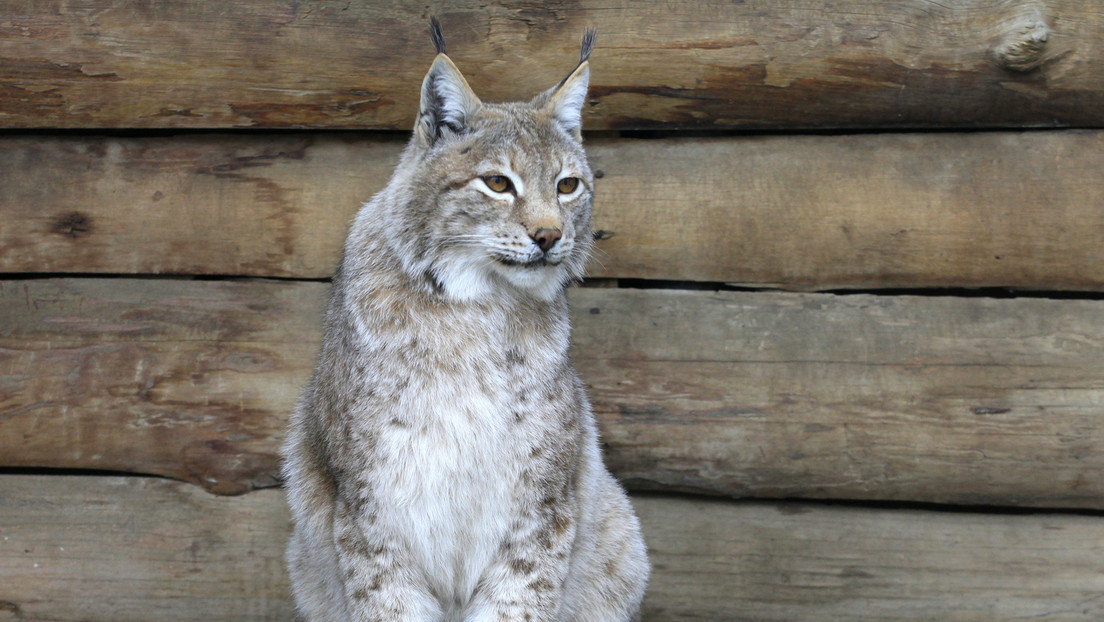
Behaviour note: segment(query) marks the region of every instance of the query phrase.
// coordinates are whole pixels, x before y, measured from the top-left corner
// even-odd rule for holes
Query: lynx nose
[[[557,228],[541,228],[531,233],[531,237],[542,251],[547,252],[562,236],[562,231]]]

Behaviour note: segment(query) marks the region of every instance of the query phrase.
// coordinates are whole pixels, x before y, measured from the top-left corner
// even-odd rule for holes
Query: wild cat
[[[581,276],[590,246],[593,179],[582,145],[581,113],[587,91],[593,30],[584,35],[579,65],[557,85],[526,102],[495,104],[481,102],[446,53],[438,23],[431,21],[437,55],[422,84],[420,110],[413,134],[388,185],[359,211],[351,227],[333,289],[317,368],[292,418],[283,468],[295,529],[286,555],[300,618],[312,621],[622,621],[636,617],[650,570],[639,525],[627,497],[602,463],[595,423],[582,384],[568,357],[569,328],[565,286]]]

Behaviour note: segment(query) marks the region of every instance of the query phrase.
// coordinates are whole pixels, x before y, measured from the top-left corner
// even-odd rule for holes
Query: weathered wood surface
[[[1009,287],[1104,291],[1104,224],[1098,206],[1104,204],[1104,131],[882,135],[661,140],[594,140],[589,146],[594,168],[603,174],[597,182],[596,227],[611,232],[590,268],[591,276],[716,281],[796,289],[907,287]],[[348,222],[355,210],[386,183],[403,140],[327,134],[256,136],[207,135],[166,138],[13,137],[0,139],[0,272],[209,274],[319,278],[330,275],[336,265]]]
[[[632,487],[718,492],[732,496],[915,500],[969,504],[1104,507],[1104,491],[1094,481],[1097,447],[1104,447],[1104,378],[1100,363],[1104,345],[1104,301],[805,295],[583,290],[576,295],[576,359],[599,413],[611,469]]]
[[[654,569],[653,579],[645,599],[645,620],[832,622],[906,621],[977,622],[1020,620],[1085,621],[1102,619],[1104,584],[1104,519],[1055,515],[1019,516],[873,510],[794,504],[735,504],[723,501],[688,500],[636,496],[633,502],[640,516]]]
[[[1104,17],[1094,0],[949,0],[945,2],[850,0],[826,4],[809,0],[771,0],[635,3],[588,0],[581,2],[346,3],[251,0],[226,3],[95,0],[74,5],[56,1],[14,0],[0,7],[0,125],[9,127],[320,128],[408,128],[414,121],[419,84],[433,56],[426,25],[429,14],[437,14],[444,25],[451,53],[482,97],[491,100],[526,98],[556,83],[571,67],[583,28],[594,25],[600,34],[585,125],[591,128],[781,128],[1054,125],[1100,126],[1104,121],[1104,70],[1097,61],[1104,38]]]
[[[1098,621],[1104,613],[1104,520],[1098,517],[1051,515],[1013,516],[839,508],[802,504],[735,503],[637,495],[633,501],[643,525],[654,571],[645,602],[645,622],[686,620],[827,621],[941,620],[953,622],[1003,620]],[[0,620],[106,621],[291,620],[282,552],[289,527],[281,491],[269,490],[231,498],[212,496],[186,484],[144,478],[9,476],[0,477]]]
[[[0,154],[0,210],[6,221],[0,229],[0,272],[60,272],[213,274],[320,278],[333,274],[348,225],[357,208],[387,183],[403,143],[399,140],[316,134],[312,135],[220,136],[126,139],[87,137],[34,137],[2,139]]]
[[[190,485],[149,478],[4,475],[0,477],[0,620],[23,621],[197,621],[217,620],[266,621],[294,619],[282,556],[290,521],[281,490],[274,489],[232,498],[214,496]]]
[[[277,453],[285,422],[313,366],[318,349],[327,285],[312,283],[66,280],[62,281],[6,281],[0,287],[0,407],[0,464],[7,466],[42,466],[101,469],[164,475],[196,483],[216,492],[233,493],[278,484]]]
[[[1104,133],[996,133],[988,134],[890,135],[756,138],[727,140],[625,141],[590,149],[594,166],[606,173],[597,189],[596,224],[616,234],[600,247],[598,276],[715,281],[793,289],[1008,286],[1018,288],[1104,290],[1104,216],[1092,206],[1104,204]]]
[[[975,504],[1104,508],[1104,379],[1099,370],[1104,341],[1104,301],[1068,301],[684,292],[652,290],[578,289],[573,290],[576,362],[594,400],[612,470],[634,489],[671,489],[733,496],[903,500]],[[316,283],[101,279],[7,281],[0,290],[0,450],[0,466],[91,468],[166,475],[230,493],[272,485],[277,479],[277,450],[288,412],[313,365],[325,285]]]

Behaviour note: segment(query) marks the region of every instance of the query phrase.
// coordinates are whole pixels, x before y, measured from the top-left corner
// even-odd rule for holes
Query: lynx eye
[[[499,193],[505,193],[512,190],[512,184],[508,177],[501,175],[490,175],[481,178],[488,188],[493,191]]]
[[[579,178],[569,177],[561,179],[557,182],[557,191],[561,194],[571,194],[577,189],[579,182]]]

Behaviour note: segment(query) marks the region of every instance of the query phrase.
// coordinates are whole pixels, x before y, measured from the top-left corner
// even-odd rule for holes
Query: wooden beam
[[[278,448],[288,414],[308,379],[317,353],[327,285],[312,283],[211,282],[72,279],[52,281],[11,281],[0,284],[0,316],[6,319],[0,333],[0,387],[0,461],[1,465],[101,469],[169,476],[199,484],[218,493],[238,493],[279,483]]]
[[[576,289],[572,291],[575,359],[595,405],[612,470],[632,488],[696,491],[730,496],[892,500],[1104,509],[1104,482],[1093,475],[1104,468],[1104,382],[1099,373],[1099,345],[1104,342],[1104,301],[940,298],[684,292],[656,290]],[[277,450],[287,416],[314,363],[325,285],[313,283],[105,279],[9,280],[0,289],[0,369],[8,370],[0,382],[0,466],[87,468],[157,474],[197,483],[217,492],[234,493],[277,483]]]
[[[275,489],[232,498],[212,496],[192,486],[155,478],[1,475],[0,480],[0,578],[0,620],[107,621],[161,620],[167,622],[204,620],[291,621],[293,617],[282,553],[288,537],[290,520],[281,491]]]
[[[781,620],[855,621],[1039,619],[1096,621],[1104,614],[1098,595],[1104,590],[1104,520],[1098,517],[1059,515],[1003,515],[877,510],[799,504],[741,503],[637,495],[633,501],[642,522],[654,569],[642,617],[647,622],[694,620]],[[185,484],[148,478],[15,476],[0,477],[0,619],[74,621],[159,619],[168,622],[203,619],[291,620],[282,555],[290,523],[280,490],[260,491],[237,497],[217,497]]]
[[[527,98],[555,84],[573,67],[584,27],[596,26],[599,36],[585,125],[592,129],[665,128],[754,128],[1100,126],[1104,121],[1104,70],[1096,63],[1104,22],[1094,0],[895,2],[849,0],[826,5],[808,0],[768,0],[638,3],[588,0],[534,7],[524,2],[458,2],[437,8],[452,55],[480,95],[491,102]],[[96,0],[75,6],[57,2],[18,2],[5,11],[6,28],[0,34],[0,126],[27,128],[347,128],[408,129],[416,116],[419,85],[433,57],[424,2],[338,3],[248,0],[219,4]]]
[[[1057,290],[1104,290],[1104,256],[1096,206],[1104,204],[1104,131],[779,137],[666,140],[594,140],[588,145],[597,180],[595,227],[614,234],[603,242],[589,273],[598,277],[713,281],[802,290],[850,288],[999,287]],[[205,135],[164,138],[14,137],[0,139],[0,214],[0,273],[204,274],[321,278],[333,273],[351,214],[386,183],[402,145],[402,140],[326,134],[250,136]]]
[[[0,179],[7,191],[0,196],[0,210],[11,216],[0,234],[0,272],[53,272],[209,274],[319,278],[329,276],[336,268],[348,223],[359,206],[384,186],[397,161],[401,141],[314,134],[308,135],[220,136],[182,136],[170,138],[128,139],[92,137],[32,137],[4,139],[5,149],[0,149]]]
[[[728,620],[838,622],[1037,620],[1086,621],[1099,619],[1104,612],[1099,596],[1104,590],[1104,519],[1055,515],[1022,516],[876,510],[798,504],[740,503],[636,496],[633,501],[642,522],[655,572],[645,598],[644,621]]]
[[[1023,133],[765,137],[721,140],[620,141],[590,149],[594,166],[605,174],[597,188],[596,224],[615,234],[600,247],[597,276],[709,281],[800,290],[953,287],[1003,287],[1063,290],[1104,290],[1104,229],[1092,206],[1104,203],[1104,133]]]
[[[632,487],[712,492],[738,497],[910,500],[963,504],[1104,507],[1104,486],[1091,492],[1083,462],[1104,443],[1104,383],[1098,362],[1104,301],[1005,300],[952,298],[667,292],[651,290],[580,290],[575,297],[575,356],[602,422],[610,468]]]

